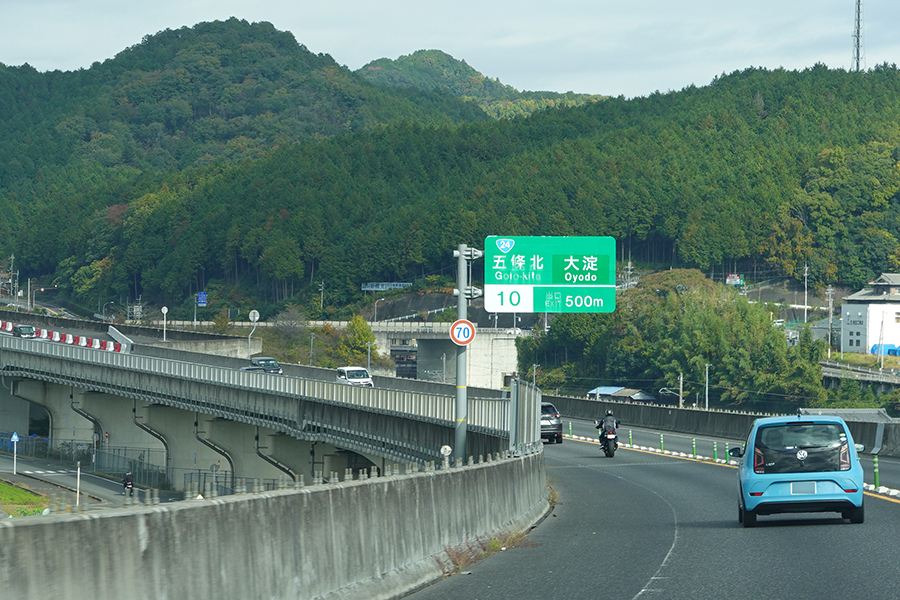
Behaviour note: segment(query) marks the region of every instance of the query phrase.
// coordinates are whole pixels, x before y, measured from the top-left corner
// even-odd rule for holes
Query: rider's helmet
[[[613,416],[613,414],[612,410],[607,410],[606,415],[607,416]]]

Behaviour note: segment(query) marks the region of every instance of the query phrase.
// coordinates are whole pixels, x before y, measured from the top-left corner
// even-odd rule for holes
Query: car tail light
[[[845,489],[843,490],[847,493],[855,493],[859,490],[857,489],[851,488],[849,489]]]
[[[760,474],[765,473],[765,467],[764,458],[763,454],[761,450],[757,448],[754,452],[754,472]]]
[[[751,491],[750,496],[759,496],[763,495],[763,492],[752,492]]]
[[[849,447],[847,444],[842,444],[840,448],[839,457],[840,470],[845,471],[850,470],[850,466]]]

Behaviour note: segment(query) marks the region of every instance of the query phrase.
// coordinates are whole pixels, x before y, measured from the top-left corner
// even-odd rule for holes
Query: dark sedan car
[[[13,326],[12,331],[13,336],[17,337],[26,338],[36,338],[36,329],[30,325],[17,324]]]
[[[253,357],[251,360],[251,367],[258,367],[268,373],[282,374],[283,372],[282,368],[278,361],[270,357]]]

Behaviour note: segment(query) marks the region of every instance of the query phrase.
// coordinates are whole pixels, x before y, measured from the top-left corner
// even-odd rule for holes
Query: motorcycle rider
[[[133,495],[133,483],[134,483],[132,474],[129,470],[125,475],[123,479],[123,494],[129,494]]]
[[[605,431],[613,430],[614,431],[618,429],[620,423],[619,420],[614,417],[612,410],[607,410],[605,415],[602,420],[598,422],[597,426],[598,430],[602,428]]]
[[[596,422],[596,428],[601,431],[598,432],[601,445],[605,446],[607,440],[604,434],[610,431],[616,432],[620,422],[613,415],[612,410],[607,410],[605,415],[602,420]]]

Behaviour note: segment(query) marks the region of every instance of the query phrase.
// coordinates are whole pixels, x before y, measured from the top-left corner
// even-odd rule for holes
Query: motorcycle
[[[134,486],[133,482],[128,481],[124,485],[124,495],[128,496],[132,496],[134,495],[133,490],[133,486]]]
[[[595,425],[598,429],[599,439],[600,444],[606,456],[611,458],[613,457],[618,446],[618,437],[615,429],[609,428],[600,429],[600,421],[595,421]]]

